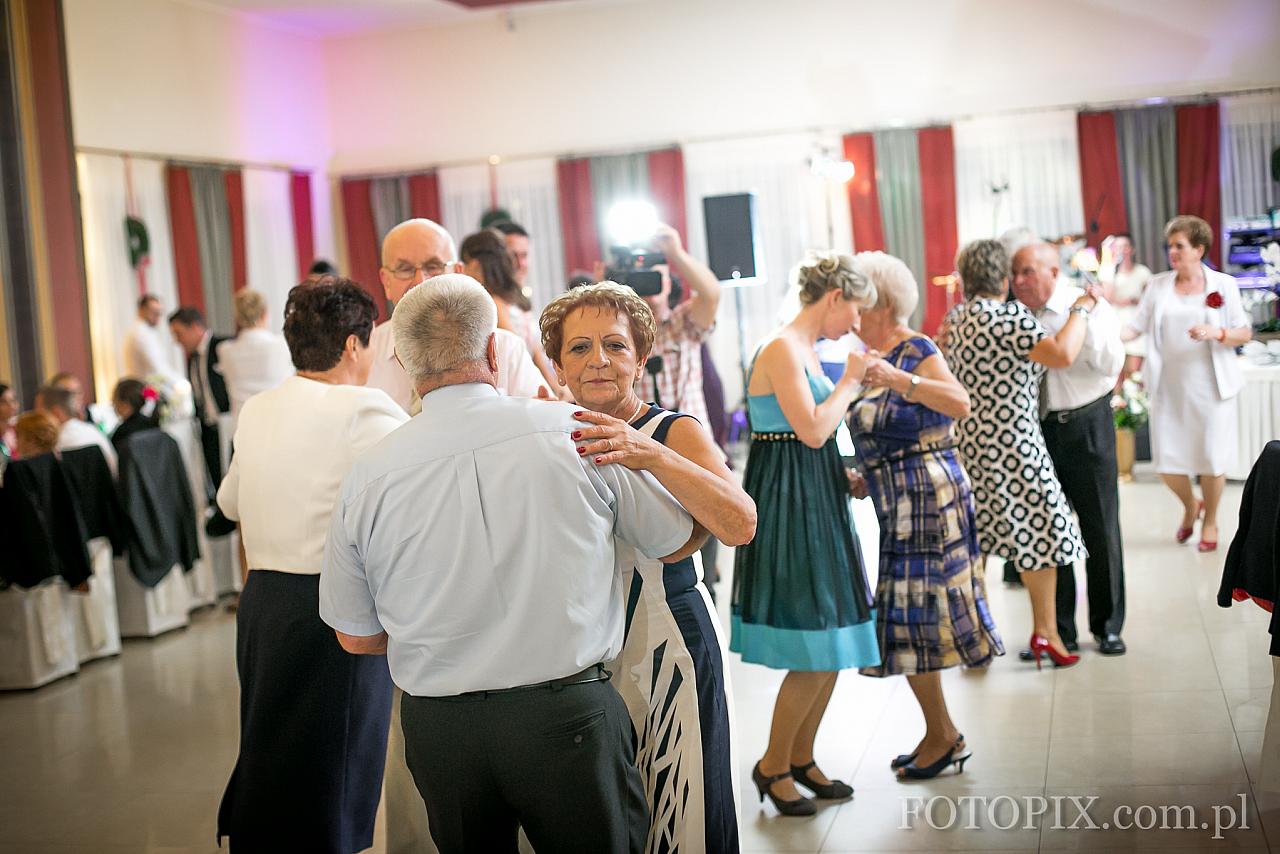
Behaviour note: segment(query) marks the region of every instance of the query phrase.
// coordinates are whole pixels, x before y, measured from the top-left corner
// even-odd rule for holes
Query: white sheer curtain
[[[530,267],[528,285],[533,291],[533,301],[536,312],[564,289],[567,278],[564,262],[555,159],[551,158],[505,162],[497,166],[496,173],[499,202],[530,235]]]
[[[124,226],[127,208],[126,162],[119,156],[80,153],[77,158],[88,294],[88,310],[95,383],[100,400],[105,401],[122,373],[122,348],[126,334],[135,321],[139,294],[137,273],[130,266]],[[138,214],[148,230],[151,262],[146,269],[146,290],[159,297],[167,313],[176,306],[177,297],[163,163],[149,160],[131,160],[130,165]],[[180,364],[175,346],[172,356],[174,366]]]
[[[278,170],[247,168],[242,171],[244,194],[247,286],[264,294],[268,304],[268,327],[277,333],[282,330],[284,309],[290,289],[297,284],[298,268],[294,238],[289,173]]]
[[[838,184],[833,187],[810,171],[809,159],[822,150],[832,150],[836,142],[809,133],[783,136],[698,143],[684,146],[689,252],[699,259],[707,259],[706,237],[702,200],[706,196],[747,192],[756,193],[756,231],[763,244],[764,279],[759,285],[724,290],[716,331],[709,343],[725,387],[726,404],[732,411],[742,401],[742,392],[736,290],[741,295],[745,350],[749,359],[759,341],[778,324],[789,283],[790,272],[808,250],[829,245],[848,251],[850,240],[847,208]]]
[[[1025,225],[1047,239],[1084,231],[1076,115],[1074,111],[1062,110],[962,120],[953,125],[955,156],[958,234],[961,245],[973,239],[997,237],[1010,227]]]
[[[485,165],[445,167],[438,170],[439,187],[443,225],[459,244],[469,235],[478,230],[481,217],[490,206],[489,166]]]
[[[1272,207],[1280,204],[1280,184],[1271,179],[1270,168],[1272,152],[1280,147],[1280,92],[1261,93],[1221,98],[1222,145],[1221,150],[1222,206],[1224,222],[1233,218],[1263,215]]]

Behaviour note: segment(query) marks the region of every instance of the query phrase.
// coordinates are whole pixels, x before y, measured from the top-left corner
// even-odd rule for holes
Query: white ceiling
[[[441,25],[509,11],[522,13],[543,9],[549,6],[582,5],[601,5],[619,0],[490,0],[474,9],[449,0],[182,0],[189,3],[215,8],[249,17],[280,27],[320,37],[332,37],[409,27]]]

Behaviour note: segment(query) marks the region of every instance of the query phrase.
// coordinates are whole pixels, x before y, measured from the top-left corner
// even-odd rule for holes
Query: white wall
[[[201,5],[169,0],[63,0],[73,127],[76,145],[199,158],[285,165],[318,171],[312,180],[317,253],[334,257],[334,239],[325,170],[331,157],[329,107],[325,87],[323,42]]]
[[[1280,83],[1280,3],[1270,0],[663,0],[636,0],[611,4],[551,6],[515,13],[513,33],[495,16],[436,28],[408,29],[335,39],[325,45],[335,170],[375,169],[499,155],[580,152],[775,130],[820,127],[848,130],[900,122],[912,124],[998,110],[1221,91]]]

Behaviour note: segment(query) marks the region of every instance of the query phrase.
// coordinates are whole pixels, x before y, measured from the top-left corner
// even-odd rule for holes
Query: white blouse
[[[301,574],[320,573],[330,518],[343,480],[357,457],[407,420],[407,415],[382,390],[365,387],[329,384],[296,376],[287,377],[281,385],[248,399],[239,415],[230,467],[217,493],[217,503],[227,517],[238,521],[249,567]]]
[[[235,338],[221,343],[217,349],[218,358],[216,369],[225,379],[233,417],[237,416],[247,400],[258,393],[278,386],[285,378],[295,372],[288,346],[283,337],[268,330],[255,328],[242,330]]]

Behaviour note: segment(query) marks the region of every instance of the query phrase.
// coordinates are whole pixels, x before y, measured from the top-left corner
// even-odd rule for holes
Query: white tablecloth
[[[1245,480],[1267,442],[1280,438],[1280,365],[1262,366],[1241,361],[1246,384],[1236,399],[1238,410],[1237,444],[1238,452],[1235,464],[1227,473],[1229,480]]]

